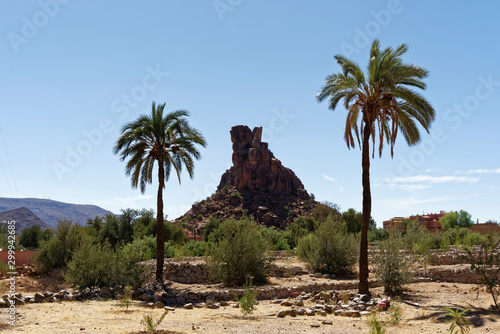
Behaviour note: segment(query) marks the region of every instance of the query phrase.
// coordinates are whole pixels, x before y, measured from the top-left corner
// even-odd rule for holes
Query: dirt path
[[[243,318],[239,310],[228,306],[215,310],[203,308],[190,310],[178,309],[169,313],[159,328],[180,333],[284,333],[288,334],[299,333],[370,333],[366,317],[358,318],[337,317],[333,315],[321,316],[304,316],[279,318],[274,314],[285,308],[267,301],[261,301],[252,317]],[[74,302],[30,304],[17,307],[16,327],[6,326],[1,327],[11,333],[38,333],[42,334],[67,333],[131,333],[144,330],[140,322],[145,314],[161,315],[161,310],[148,308],[136,301],[126,314],[115,301],[91,301],[89,302]],[[462,284],[429,282],[409,285],[409,294],[401,303],[404,313],[403,322],[398,326],[388,325],[387,333],[448,333],[444,307],[469,309],[468,318],[472,323],[472,333],[500,333],[500,313],[491,313],[487,309],[492,302],[490,296],[484,292],[476,293],[471,291],[472,285]],[[3,308],[0,314],[3,323],[7,313]],[[332,320],[333,325],[321,324],[325,319]],[[382,293],[381,287],[372,290],[374,294]],[[312,324],[320,324],[318,328],[311,327]],[[306,303],[305,307],[314,305]],[[386,313],[381,317],[387,317]]]

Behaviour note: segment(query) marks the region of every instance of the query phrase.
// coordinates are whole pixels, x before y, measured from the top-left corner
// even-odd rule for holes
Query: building
[[[405,222],[416,220],[429,231],[436,232],[442,230],[440,219],[445,215],[451,212],[441,211],[438,213],[426,214],[418,215],[414,215],[407,217],[395,217],[383,222],[383,229],[392,229],[405,230]],[[490,223],[477,223],[472,226],[468,228],[471,232],[475,232],[483,234],[486,234],[494,232],[500,232],[500,226],[496,223],[488,222]],[[447,229],[443,229],[444,231]]]
[[[440,218],[450,212],[440,211],[440,213],[435,213],[418,215],[414,215],[407,217],[395,217],[383,222],[383,229],[391,229],[395,228],[399,230],[405,230],[404,222],[417,220],[421,225],[425,227],[430,231],[437,231],[441,230]]]

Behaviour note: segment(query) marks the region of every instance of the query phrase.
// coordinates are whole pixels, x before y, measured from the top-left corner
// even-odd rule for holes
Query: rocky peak
[[[298,195],[300,198],[305,199],[309,198],[302,183],[294,173],[293,171],[283,166],[279,160],[275,158],[273,154],[268,148],[268,143],[261,141],[262,131],[262,127],[255,127],[252,132],[248,126],[239,125],[232,128],[230,132],[233,145],[233,152],[232,156],[233,166],[223,174],[218,189],[228,186],[234,186],[238,191],[257,190],[267,190]]]
[[[230,218],[239,219],[244,215],[251,215],[261,224],[281,228],[285,228],[295,217],[310,214],[317,204],[306,191],[302,183],[293,171],[283,166],[268,148],[268,143],[261,141],[262,127],[257,127],[252,130],[246,126],[240,125],[232,128],[230,132],[233,150],[232,158],[233,166],[222,175],[220,183],[215,194],[204,200],[194,204],[190,210],[175,221],[187,223],[190,229],[195,228],[200,231],[211,216],[222,219]]]

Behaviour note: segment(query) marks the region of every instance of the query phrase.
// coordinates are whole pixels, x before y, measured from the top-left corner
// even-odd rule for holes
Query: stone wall
[[[439,268],[434,268],[429,270],[423,271],[419,273],[419,276],[425,279],[425,278],[432,281],[449,282],[456,283],[479,284],[481,283],[481,277],[473,271],[468,268],[451,268],[447,269]]]
[[[207,266],[205,262],[176,262],[170,261],[164,263],[164,274],[166,279],[174,282],[186,284],[192,284],[215,283],[215,279],[210,274]],[[289,277],[307,274],[310,273],[299,266],[285,265],[280,265],[272,264],[269,272],[269,276],[274,277]]]

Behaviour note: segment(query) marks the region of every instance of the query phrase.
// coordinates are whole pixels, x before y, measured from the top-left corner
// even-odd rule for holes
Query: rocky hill
[[[0,223],[4,223],[8,221],[15,221],[15,230],[18,235],[26,228],[36,225],[40,226],[43,230],[47,229],[51,227],[34,214],[32,211],[25,207],[22,207],[11,210],[0,212]]]
[[[300,180],[291,169],[284,167],[268,148],[268,143],[261,141],[262,127],[257,127],[252,130],[246,126],[241,125],[233,127],[230,131],[233,151],[232,158],[233,166],[222,175],[220,183],[215,194],[207,199],[193,205],[191,209],[184,215],[175,220],[178,222],[182,221],[199,229],[207,222],[210,216],[215,216],[219,218],[239,218],[245,213],[253,216],[260,224],[282,228],[286,227],[296,216],[309,214],[317,204],[309,195]]]
[[[94,218],[98,216],[102,217],[111,212],[94,205],[86,205],[66,203],[47,199],[27,198],[0,198],[0,212],[12,210],[24,207],[31,211],[42,221],[51,227],[56,227],[59,220],[64,219],[70,219],[76,223],[85,224],[88,218]],[[19,221],[23,219],[15,219]]]

